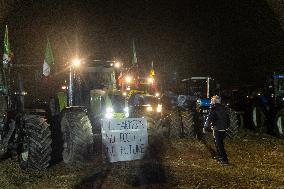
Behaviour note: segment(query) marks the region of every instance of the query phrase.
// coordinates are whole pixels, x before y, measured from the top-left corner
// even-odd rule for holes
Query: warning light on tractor
[[[160,104],[158,104],[156,112],[157,111],[158,113],[162,112],[162,105]]]

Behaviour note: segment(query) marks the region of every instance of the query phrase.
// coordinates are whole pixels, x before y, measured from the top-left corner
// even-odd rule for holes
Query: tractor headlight
[[[126,76],[125,79],[126,84],[127,83],[131,83],[133,79],[131,76]]]
[[[146,111],[150,112],[154,111],[153,110],[152,106],[147,106],[146,109]]]
[[[162,105],[160,104],[159,103],[156,110],[158,113],[162,112]]]
[[[125,117],[129,117],[129,107],[125,107],[124,109]]]
[[[121,63],[119,62],[115,62],[114,65],[114,67],[118,69],[119,68],[121,67]]]
[[[72,60],[72,63],[74,67],[79,67],[81,64],[82,63],[80,59],[76,58]]]
[[[153,84],[154,80],[154,78],[150,77],[146,80],[148,80],[148,83]]]
[[[107,119],[109,119],[113,118],[114,112],[113,108],[109,107],[107,107],[106,109],[105,118]]]

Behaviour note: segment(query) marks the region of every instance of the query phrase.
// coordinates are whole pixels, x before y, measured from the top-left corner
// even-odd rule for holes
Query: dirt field
[[[151,159],[133,162],[120,163],[109,165],[102,162],[101,158],[97,158],[95,162],[87,166],[67,166],[61,163],[51,167],[46,172],[24,172],[20,170],[16,161],[8,158],[0,163],[0,188],[33,188],[37,189],[42,188],[102,188],[106,189],[115,188],[216,188],[284,188],[284,140],[279,139],[266,135],[247,134],[238,139],[227,139],[226,146],[231,164],[232,165],[224,167],[211,158],[210,150],[210,146],[199,140],[189,140],[181,139],[168,141],[162,140],[155,141],[155,145],[151,147]],[[211,142],[211,138],[206,139]]]

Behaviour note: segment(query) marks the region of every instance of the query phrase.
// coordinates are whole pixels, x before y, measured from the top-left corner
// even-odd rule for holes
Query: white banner
[[[127,118],[123,119],[106,119],[102,120],[102,138],[103,146],[108,156],[110,162],[127,161],[139,159],[142,159],[145,154],[148,144],[147,121],[145,118]]]

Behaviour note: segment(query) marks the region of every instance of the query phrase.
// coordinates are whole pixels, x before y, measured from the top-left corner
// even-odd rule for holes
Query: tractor
[[[247,111],[250,120],[250,124],[253,129],[259,132],[273,134],[281,138],[284,138],[284,120],[283,122],[284,114],[284,74],[274,74],[267,79],[266,85],[263,90],[258,91],[253,97],[249,97],[248,102],[249,100],[249,111]]]
[[[162,117],[162,104],[160,98],[160,94],[157,89],[157,82],[155,77],[155,73],[152,66],[149,76],[145,77],[138,76],[138,72],[134,66],[134,70],[130,68],[129,70],[122,72],[120,82],[119,84],[121,88],[120,88],[124,96],[126,96],[130,112],[131,112],[130,117],[143,117],[147,119],[149,128],[152,129],[157,129],[159,126],[160,120]]]
[[[159,127],[162,116],[162,105],[160,100],[158,97],[148,94],[140,93],[136,92],[131,95],[128,100],[128,104],[130,112],[131,112],[130,117],[135,117],[133,118],[141,117],[146,118],[148,123],[148,131],[149,135],[150,135],[157,131],[157,129],[161,129]]]
[[[118,90],[118,72],[113,64],[109,64],[109,61],[77,60],[70,64],[69,71],[69,79],[68,86],[64,87],[64,91],[57,92],[55,96],[51,99],[50,106],[50,114],[53,125],[59,125],[53,128],[59,128],[62,135],[56,138],[62,138],[62,143],[63,149],[58,148],[56,153],[59,154],[65,163],[71,163],[86,162],[92,159],[96,154],[100,154],[102,138],[101,128],[102,124],[102,119],[124,119],[142,117],[147,118],[148,123],[150,121],[144,110],[140,111],[142,106],[151,112],[161,113],[161,108],[158,104],[156,97],[149,96],[145,95],[139,96],[138,93],[132,91],[133,94],[124,94],[123,90]],[[156,111],[150,111],[150,106]]]
[[[69,70],[69,79],[68,86],[64,87],[65,90],[57,92],[51,99],[50,104],[50,115],[54,128],[59,128],[62,135],[58,135],[54,138],[63,144],[63,149],[60,149],[60,144],[55,152],[55,153],[62,158],[65,163],[69,163],[84,162],[93,157],[94,151],[94,141],[99,143],[101,135],[101,119],[116,119],[125,118],[129,116],[126,99],[116,87],[115,68],[105,61],[81,60],[77,59],[70,63]]]
[[[167,115],[170,128],[172,137],[185,137],[190,138],[199,137],[201,133],[201,129],[209,112],[210,106],[210,97],[220,93],[220,88],[215,82],[213,78],[207,77],[192,77],[187,79],[183,79],[179,85],[182,88],[176,91],[182,95],[177,95],[176,93],[169,91],[165,93],[163,103],[165,105],[167,101],[168,116]],[[228,107],[228,112],[230,116],[230,126],[226,133],[231,137],[234,137],[237,133],[239,129],[238,120],[238,116],[236,112],[229,108]]]
[[[51,145],[52,141],[51,136],[50,125],[47,123],[46,118],[45,104],[38,101],[34,98],[33,94],[27,94],[23,86],[23,80],[20,73],[12,69],[17,66],[11,67],[9,62],[7,66],[2,65],[0,69],[0,101],[1,107],[0,120],[0,158],[5,158],[10,156],[17,157],[21,168],[25,170],[35,169],[40,170],[45,169],[50,165],[51,153],[52,150]],[[17,74],[19,79],[14,81],[12,78],[16,78]]]

